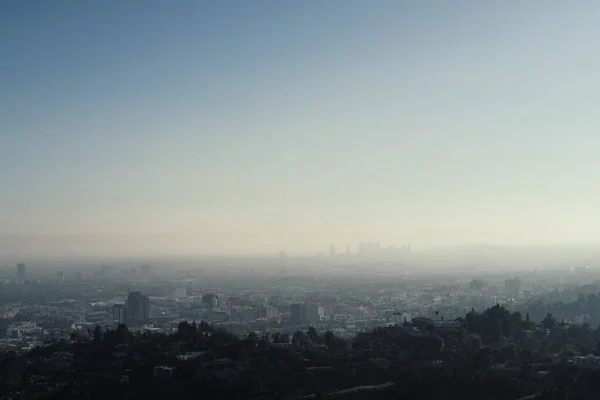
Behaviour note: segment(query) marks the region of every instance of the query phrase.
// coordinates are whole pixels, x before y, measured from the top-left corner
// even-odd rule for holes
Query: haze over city
[[[388,245],[413,244],[414,248],[482,243],[516,245],[594,242],[600,237],[598,136],[599,56],[593,49],[600,38],[600,4],[550,1],[457,2],[347,1],[323,2],[235,1],[59,2],[5,1],[0,6],[0,223],[4,253],[26,259],[29,253],[47,256],[178,254],[274,254],[281,250],[298,253],[326,252],[330,243],[358,245],[361,241],[380,241]]]
[[[600,134],[600,52],[600,1],[271,0],[0,0],[0,399],[115,400],[121,399],[342,400],[547,400],[600,399]]]

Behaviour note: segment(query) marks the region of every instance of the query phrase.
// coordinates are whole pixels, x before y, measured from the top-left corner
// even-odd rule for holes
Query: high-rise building
[[[304,305],[299,303],[296,303],[291,305],[290,309],[291,313],[291,315],[290,319],[292,324],[301,324],[305,323],[306,309]]]
[[[349,257],[351,255],[350,246],[349,244],[346,244],[346,253]]]
[[[331,244],[329,248],[330,256],[335,258],[336,254],[335,244]]]
[[[264,305],[264,304],[260,304],[256,306],[256,315],[257,319],[266,318],[267,318],[267,313],[268,311],[267,306]]]
[[[304,306],[304,322],[309,323],[314,323],[319,322],[324,315],[324,308],[316,305],[308,305]]]
[[[507,296],[512,297],[510,298],[518,299],[520,294],[521,288],[521,283],[520,278],[516,277],[513,279],[509,279],[505,281],[505,291]]]
[[[150,300],[148,296],[143,296],[143,300],[142,298],[143,304],[143,316],[144,320],[147,320],[151,318],[151,305]]]
[[[210,293],[212,294],[207,294],[202,296],[202,302],[205,308],[211,310],[215,310],[213,309],[217,308],[218,302],[218,297],[216,294]]]
[[[144,296],[139,292],[130,292],[127,299],[127,320],[133,322],[144,322],[150,318],[150,302],[148,296]]]
[[[112,315],[113,323],[118,324],[122,324],[126,323],[126,309],[124,305],[120,304],[117,304],[112,306]]]
[[[26,275],[26,264],[24,263],[21,263],[17,264],[17,273],[18,277],[24,278]]]

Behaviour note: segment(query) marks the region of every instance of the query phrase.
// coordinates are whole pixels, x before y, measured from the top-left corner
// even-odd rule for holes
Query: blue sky
[[[328,244],[377,240],[384,243],[445,244],[472,242],[509,243],[540,243],[595,240],[600,237],[599,140],[600,58],[596,49],[600,36],[600,4],[589,0],[572,4],[560,1],[357,1],[33,1],[1,1],[0,7],[0,233],[30,235],[154,234],[175,236],[160,243],[165,250],[183,246],[189,252],[309,251],[325,249]]]

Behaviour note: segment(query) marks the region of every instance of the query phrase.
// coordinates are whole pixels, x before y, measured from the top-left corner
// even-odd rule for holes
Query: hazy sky
[[[386,244],[533,243],[600,239],[600,44],[600,2],[536,0],[470,1],[331,0],[327,1],[152,1],[67,1],[7,0],[0,2],[0,234],[104,235],[127,234],[119,243],[134,252],[141,248],[132,238],[140,234],[163,235],[154,248],[201,253],[290,250],[326,251],[328,244],[377,240]],[[53,248],[64,250],[73,245],[65,236]]]

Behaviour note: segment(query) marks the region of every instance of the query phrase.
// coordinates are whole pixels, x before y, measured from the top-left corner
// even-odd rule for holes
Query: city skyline
[[[0,181],[2,185],[0,224],[4,251],[26,261],[30,252],[54,258],[63,255],[232,254],[324,251],[334,238],[340,247],[373,236],[386,243],[411,243],[415,246],[446,246],[480,242],[509,245],[591,242],[600,237],[600,190],[595,183],[600,172],[597,104],[600,58],[592,49],[600,36],[600,4],[573,5],[548,1],[442,4],[406,1],[369,3],[354,0],[323,3],[297,2],[147,2],[143,9],[132,3],[70,1],[44,4],[26,0],[0,3],[0,37],[11,38],[0,42]]]

